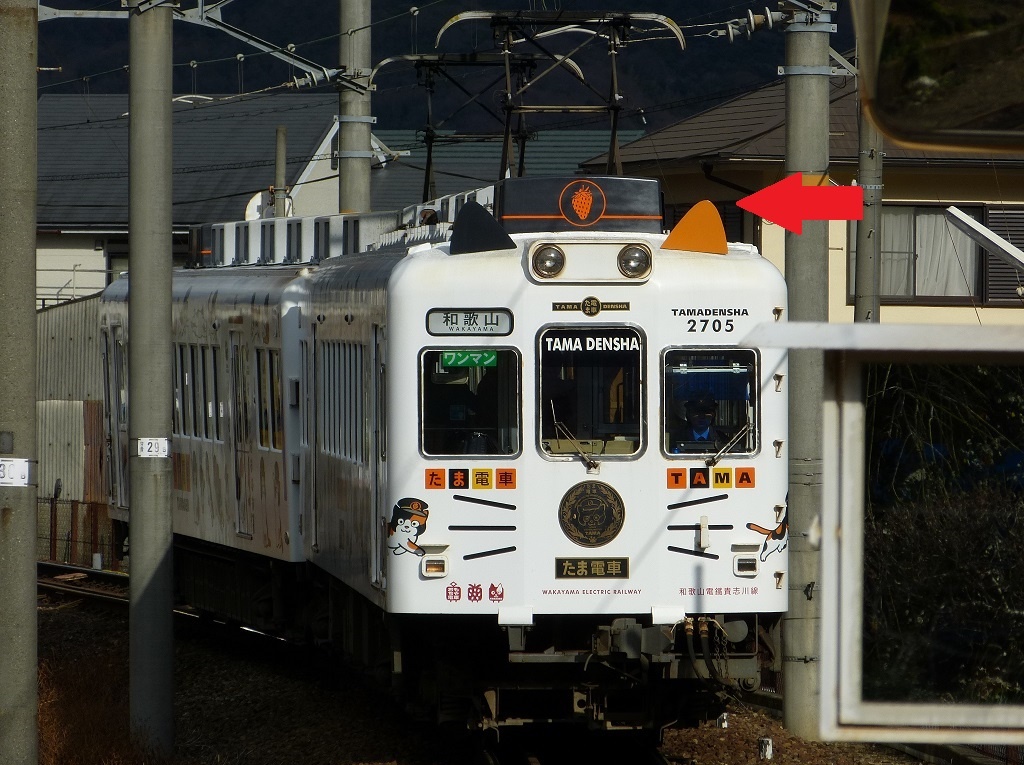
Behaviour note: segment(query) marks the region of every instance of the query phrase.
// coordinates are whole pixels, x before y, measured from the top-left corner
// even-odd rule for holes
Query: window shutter
[[[1024,286],[1024,273],[994,256],[986,253],[985,303],[990,304],[1005,304],[1024,305],[1024,298],[1017,293],[1018,286]],[[1004,238],[1017,247],[1024,249],[1024,207],[988,207],[986,218],[986,226],[996,234]]]
[[[723,224],[728,242],[739,242],[743,241],[743,211],[733,202],[719,203],[718,208],[723,220]]]

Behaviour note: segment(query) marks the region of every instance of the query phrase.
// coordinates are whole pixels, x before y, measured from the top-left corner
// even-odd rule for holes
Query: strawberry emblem
[[[590,180],[582,181],[576,180],[563,187],[558,199],[558,208],[563,220],[575,227],[585,228],[597,224],[605,214],[607,206],[607,200],[604,191],[598,183]]]
[[[571,198],[571,205],[574,211],[581,220],[586,220],[592,208],[594,196],[590,188],[586,185],[581,185],[573,194]]]

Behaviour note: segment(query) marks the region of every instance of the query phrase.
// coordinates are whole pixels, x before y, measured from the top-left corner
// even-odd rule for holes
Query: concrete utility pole
[[[370,211],[371,126],[372,122],[370,93],[357,91],[340,84],[338,141],[339,193],[339,213]],[[339,57],[346,76],[366,84],[371,68],[371,16],[369,0],[340,0],[340,28]]]
[[[0,199],[0,297],[4,331],[0,351],[3,394],[0,398],[0,762],[32,765],[38,762],[38,703],[36,583],[36,393],[36,271],[37,135],[37,0],[0,0],[0,176],[4,187]]]
[[[130,63],[129,104],[129,350],[130,624],[129,644],[130,680],[130,721],[132,732],[161,755],[169,755],[174,749],[173,705],[172,542],[171,506],[172,464],[170,453],[172,385],[171,286],[172,254],[172,6],[145,0],[131,0],[129,25]]]
[[[273,195],[275,208],[274,213],[275,217],[285,217],[287,213],[287,194],[286,190],[287,178],[287,126],[277,126],[276,131],[275,182]]]
[[[790,478],[788,505],[789,545],[789,609],[783,623],[784,724],[789,730],[807,739],[819,739],[820,619],[820,554],[808,542],[808,535],[820,511],[822,495],[822,413],[824,364],[821,351],[795,350],[789,354]],[[816,0],[806,3],[787,0],[783,6],[787,17],[785,54],[786,98],[786,173],[803,173],[806,183],[828,183],[826,176],[829,163],[829,96],[831,11],[836,10],[835,3]],[[805,220],[801,236],[787,231],[785,239],[785,273],[789,288],[790,321],[828,321],[828,221]]]
[[[864,217],[857,226],[855,273],[855,308],[854,319],[858,322],[879,322],[882,216],[882,169],[883,163],[882,136],[861,107],[859,111],[859,182],[863,190]]]

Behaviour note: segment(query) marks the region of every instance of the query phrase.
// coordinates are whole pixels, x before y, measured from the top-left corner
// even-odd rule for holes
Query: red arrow
[[[798,235],[802,233],[803,220],[863,220],[863,189],[859,186],[804,186],[801,174],[794,174],[736,202],[737,206],[760,217],[769,220]]]

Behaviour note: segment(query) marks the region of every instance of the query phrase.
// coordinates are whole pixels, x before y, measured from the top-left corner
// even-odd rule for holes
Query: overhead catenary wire
[[[221,114],[208,111],[229,103],[236,104],[241,99],[256,101],[260,98],[273,95],[284,89],[293,88],[292,82],[276,84],[252,92],[220,96],[205,104],[193,104],[187,117],[180,110],[175,116],[175,124],[221,119]],[[714,103],[746,91],[740,88],[695,97],[639,106],[635,109],[622,111],[624,116],[656,113],[676,108]],[[546,123],[542,129],[557,129],[594,124],[603,118],[595,117]],[[317,104],[306,104],[284,107],[278,100],[271,109],[257,110],[252,113],[264,115],[302,109],[317,108]],[[89,127],[102,127],[105,123],[118,128],[124,124],[122,115],[97,120],[93,112],[93,119],[89,119]],[[193,75],[201,64],[232,61],[232,57],[220,57],[201,62],[193,60],[175,65],[190,67]],[[229,169],[222,165],[207,165],[190,168],[179,168],[175,173],[201,172],[210,170]],[[406,12],[385,18],[364,26],[360,29],[389,23],[407,17]],[[682,28],[693,29],[720,26],[726,22],[685,23]],[[340,32],[288,47],[297,48],[340,37]],[[81,127],[83,123],[68,123],[61,125],[50,125],[40,130],[51,130]],[[393,92],[418,86],[405,84],[381,89],[382,92]],[[127,66],[82,78],[85,82],[94,76],[126,71]],[[445,3],[449,0],[435,0],[414,11]],[[223,117],[237,118],[244,115],[233,112]],[[96,174],[96,176],[118,177],[114,174]],[[423,145],[420,141],[409,145],[414,147]],[[333,92],[324,100],[334,100]],[[260,51],[249,55],[258,56],[266,52]],[[464,77],[472,77],[473,72],[467,72]],[[52,86],[40,86],[41,90]],[[414,167],[408,163],[403,163],[408,167]],[[239,60],[240,54],[233,59]],[[737,5],[731,8],[745,7]]]
[[[197,80],[199,67],[234,62],[240,68],[244,59],[272,55],[274,51],[251,51],[201,60],[193,59],[172,64],[174,69],[188,67],[193,82]],[[87,83],[98,78],[116,74],[128,74],[128,66],[126,65],[38,86],[39,91],[70,85],[76,83]],[[424,10],[441,4],[453,2],[453,0],[435,0],[420,6],[413,6],[409,12],[405,12],[374,21],[369,24],[344,32],[349,34],[403,19],[411,15],[414,19]],[[282,49],[296,50],[338,39],[344,33],[340,32],[301,42],[278,47]],[[722,27],[737,20],[732,19],[724,21],[716,21],[680,24],[680,29],[694,29],[710,27]],[[267,86],[255,92],[264,92],[269,90],[295,88],[294,83],[285,82],[277,85]],[[747,6],[738,4],[718,10],[719,13],[742,9]],[[645,42],[671,38],[638,36],[637,41]],[[246,95],[244,88],[240,87],[239,96]],[[241,86],[242,81],[240,72],[238,78]],[[652,107],[647,111],[658,111]]]

